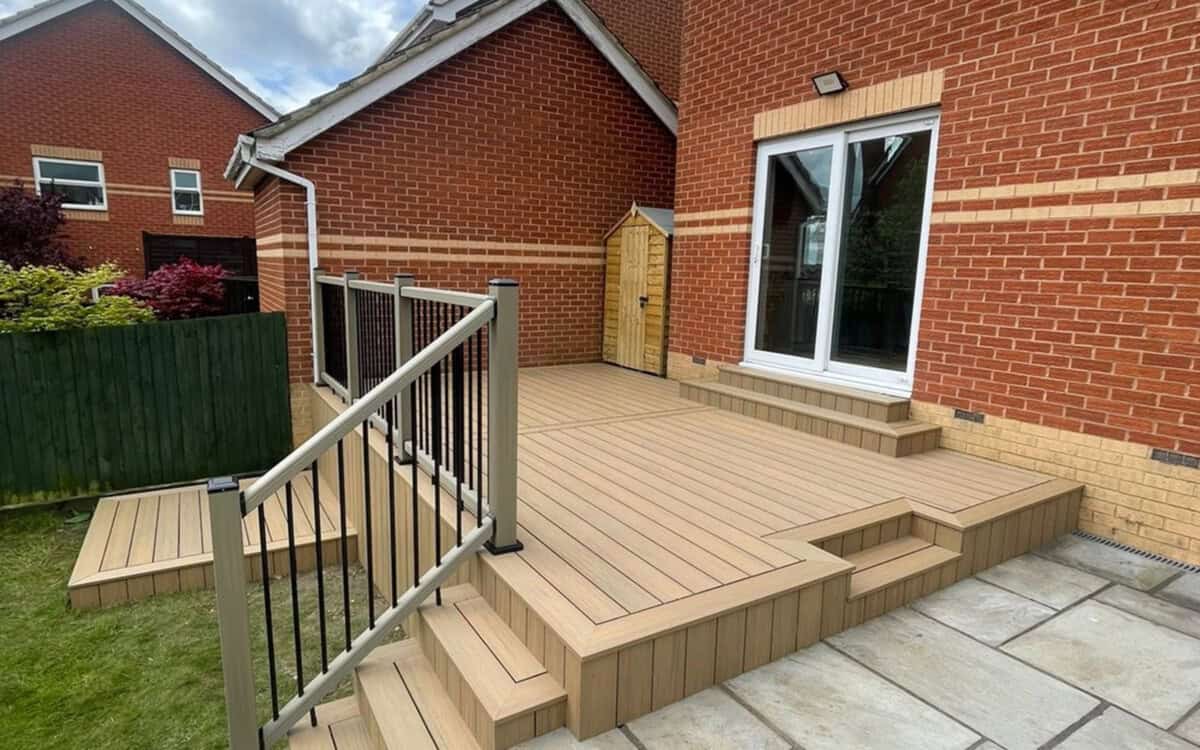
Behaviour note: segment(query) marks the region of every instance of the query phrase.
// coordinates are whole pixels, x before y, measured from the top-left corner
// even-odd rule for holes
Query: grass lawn
[[[112,749],[221,748],[226,746],[223,688],[213,592],[204,591],[163,596],[109,609],[77,612],[67,606],[66,585],[87,526],[66,524],[67,514],[56,509],[0,514],[0,723],[3,747]],[[271,588],[281,704],[295,693],[289,580],[275,579]],[[301,600],[305,676],[311,678],[320,664],[315,573],[298,578]],[[264,716],[270,707],[261,586],[249,583],[260,709]],[[331,659],[342,630],[340,567],[325,571]],[[354,635],[365,629],[365,573],[356,565],[350,570]],[[337,695],[350,693],[349,681]]]

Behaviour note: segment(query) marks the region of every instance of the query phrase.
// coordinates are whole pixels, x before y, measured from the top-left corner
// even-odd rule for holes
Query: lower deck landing
[[[212,587],[212,551],[208,501],[203,484],[101,499],[96,508],[67,588],[73,607],[84,609],[140,600],[153,595]],[[305,473],[293,483],[298,570],[305,571],[315,568],[315,532],[312,478]],[[271,571],[286,570],[287,518],[283,489],[264,503]],[[341,530],[336,494],[321,485],[320,523],[326,561],[339,561]],[[257,514],[243,519],[243,538],[247,557],[260,553]],[[351,559],[356,559],[355,528],[347,521],[346,530]],[[255,565],[248,565],[251,575],[257,575]]]

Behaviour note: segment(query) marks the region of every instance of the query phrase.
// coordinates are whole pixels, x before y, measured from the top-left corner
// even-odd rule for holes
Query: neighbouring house
[[[251,198],[232,189],[222,178],[230,135],[276,120],[273,108],[132,0],[49,0],[0,21],[0,95],[5,115],[0,141],[0,183],[20,181],[30,189],[59,191],[65,195],[66,237],[70,250],[90,263],[112,261],[139,277],[184,255],[205,263],[222,262],[236,276],[253,278],[254,211]]]
[[[660,3],[643,18],[640,3],[601,3],[594,9],[579,0],[523,2],[430,3],[372,68],[302,108],[240,137],[226,174],[242,189],[253,189],[263,309],[287,311],[292,332],[291,369],[296,384],[313,381],[307,271],[313,258],[331,273],[353,269],[377,280],[401,272],[414,274],[421,284],[467,289],[482,289],[490,277],[513,276],[523,283],[521,364],[540,365],[595,361],[601,357],[604,268],[602,237],[633,203],[670,209],[674,195],[676,106],[668,94],[678,85],[674,45],[654,42],[677,27],[677,3]],[[309,227],[305,201],[315,204],[316,227]],[[632,28],[629,48],[613,31]],[[302,395],[293,406],[296,414],[305,413]],[[665,33],[648,33],[650,23]]]

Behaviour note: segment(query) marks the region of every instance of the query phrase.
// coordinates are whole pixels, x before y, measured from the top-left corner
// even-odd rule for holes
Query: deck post
[[[231,477],[209,479],[207,490],[210,511],[213,566],[230,750],[255,750],[258,746],[255,688],[251,656],[249,615],[246,594],[246,567],[243,543],[243,519],[241,493],[237,482]]]
[[[413,300],[402,295],[404,287],[415,286],[415,277],[410,274],[398,274],[394,278],[395,288],[394,319],[395,351],[396,358],[395,365],[397,369],[413,357]],[[399,399],[399,413],[396,417],[399,425],[399,442],[401,455],[406,463],[412,460],[413,454],[408,453],[405,447],[414,437],[411,433],[410,415],[413,407],[410,390],[406,388],[401,393]]]
[[[310,292],[313,296],[313,324],[315,328],[313,337],[314,345],[314,358],[316,365],[316,371],[314,375],[314,383],[320,386],[322,374],[326,371],[325,344],[324,315],[324,307],[322,289],[317,279],[325,273],[325,269],[318,266],[311,270],[310,281],[311,285]]]
[[[494,317],[490,324],[488,334],[488,502],[495,521],[492,539],[485,545],[492,554],[503,554],[522,550],[523,546],[517,539],[518,339],[519,283],[511,279],[494,279],[489,282],[489,294],[495,302]]]
[[[349,270],[344,273],[343,285],[344,289],[344,296],[346,363],[346,388],[349,400],[352,404],[362,395],[359,373],[358,301],[357,290],[352,287],[351,283],[359,278],[359,273],[353,270]]]

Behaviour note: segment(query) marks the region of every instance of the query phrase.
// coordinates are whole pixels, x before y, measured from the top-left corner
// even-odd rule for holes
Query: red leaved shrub
[[[82,261],[71,254],[58,236],[65,219],[61,208],[62,197],[49,191],[39,195],[25,188],[19,183],[0,189],[0,261],[18,270],[26,266],[57,266],[77,271],[83,268]]]
[[[203,266],[188,258],[181,258],[178,263],[160,267],[145,279],[124,279],[115,284],[110,293],[116,295],[128,296],[149,306],[159,320],[172,320],[205,317],[223,313],[224,291],[223,279],[229,275],[220,265]]]

